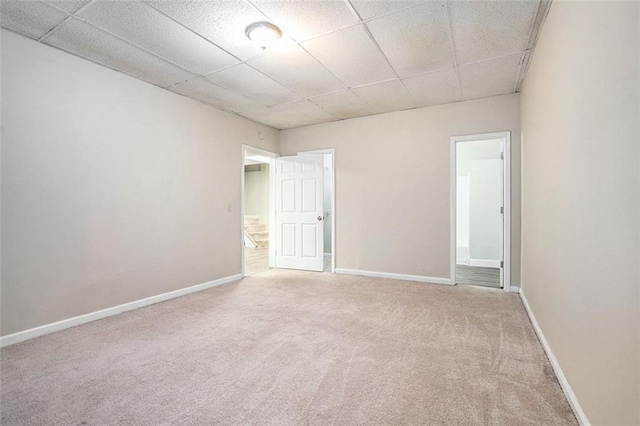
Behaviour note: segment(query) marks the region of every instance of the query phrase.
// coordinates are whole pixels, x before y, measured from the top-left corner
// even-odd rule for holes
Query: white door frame
[[[275,158],[279,157],[279,154],[246,144],[242,144],[241,151],[241,186],[240,215],[241,231],[240,235],[241,239],[241,273],[244,278],[245,274],[245,253],[244,230],[245,204],[245,156],[247,150],[255,152],[270,158]],[[274,224],[270,208],[269,227],[269,235],[272,235]],[[269,185],[269,202],[271,207],[273,204],[274,196],[271,190],[271,185]],[[272,267],[271,250],[271,244],[269,244],[269,266]],[[271,181],[271,167],[268,174],[270,174],[269,178]]]
[[[511,162],[510,158],[511,146],[511,132],[507,131],[505,132],[499,132],[460,136],[451,137],[451,160],[450,168],[451,172],[450,185],[450,225],[451,229],[450,252],[450,269],[451,283],[456,284],[456,251],[457,245],[456,224],[457,220],[456,209],[457,190],[456,149],[458,143],[464,142],[479,141],[495,139],[504,139],[503,183],[504,181],[503,205],[504,209],[503,220],[503,251],[504,267],[503,290],[507,292],[511,290],[511,203]]]
[[[298,152],[297,155],[306,154],[330,154],[332,158],[331,179],[332,184],[331,205],[331,212],[332,216],[331,221],[331,272],[335,274],[336,254],[336,232],[335,234],[337,217],[336,210],[336,192],[335,169],[335,151],[334,147],[329,149],[323,149],[307,151]]]

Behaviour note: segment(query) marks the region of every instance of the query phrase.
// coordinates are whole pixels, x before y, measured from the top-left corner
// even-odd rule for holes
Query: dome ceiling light
[[[283,36],[281,30],[275,25],[269,22],[262,21],[253,23],[246,27],[245,32],[246,36],[251,40],[259,44],[263,50]]]

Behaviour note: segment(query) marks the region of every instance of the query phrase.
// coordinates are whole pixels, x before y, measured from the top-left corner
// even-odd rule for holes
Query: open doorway
[[[452,236],[451,271],[453,283],[498,288],[503,288],[508,291],[510,286],[509,267],[509,164],[508,160],[510,136],[508,132],[452,138],[452,183],[451,187],[452,199]]]
[[[277,157],[277,154],[244,145],[243,146],[242,193],[242,221],[243,275],[252,275],[269,270],[270,222],[270,210],[272,206],[270,188],[270,159]]]

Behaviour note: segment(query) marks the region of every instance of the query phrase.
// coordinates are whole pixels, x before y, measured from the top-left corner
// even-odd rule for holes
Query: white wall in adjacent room
[[[269,164],[260,164],[260,171],[245,171],[245,215],[257,215],[260,219],[260,223],[268,227],[269,223]]]
[[[469,175],[462,175],[458,174],[456,185],[456,229],[457,251],[457,263],[462,264],[469,264],[470,226],[470,218],[469,203],[470,199],[469,186]]]
[[[472,160],[470,176],[470,201],[469,205],[470,213],[470,258],[477,260],[488,260],[497,262],[501,261],[502,241],[502,218],[500,213],[501,199],[501,182],[502,168],[500,159]]]
[[[486,140],[463,142],[457,143],[456,154],[456,172],[458,181],[457,204],[457,250],[459,259],[467,257],[471,264],[481,261],[484,266],[492,266],[499,267],[499,263],[502,258],[502,217],[500,210],[502,203],[502,161],[499,157],[503,150],[503,140]]]

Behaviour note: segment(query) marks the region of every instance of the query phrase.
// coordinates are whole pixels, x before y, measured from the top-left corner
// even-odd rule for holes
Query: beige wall
[[[277,131],[204,105],[5,31],[2,32],[2,277],[1,331],[4,335],[154,295],[240,273],[240,201],[241,145],[245,143],[277,151]],[[265,133],[264,142],[257,138],[258,131]]]
[[[260,217],[260,222],[268,227],[269,223],[269,164],[261,164],[261,171],[251,172],[245,172],[245,215],[256,215]]]
[[[639,324],[638,179],[639,108],[638,89],[638,2],[561,2],[553,3],[528,72],[522,94],[523,181],[523,242],[522,287],[538,323],[590,422],[599,425],[640,424],[639,371]]]
[[[512,134],[512,233],[513,285],[519,285],[520,185],[520,125],[519,94],[497,97],[360,118],[281,131],[280,135],[281,153],[287,155],[306,150],[335,148],[336,192],[336,259],[338,268],[354,269],[442,278],[449,278],[450,246],[450,136],[484,133],[510,130]]]

